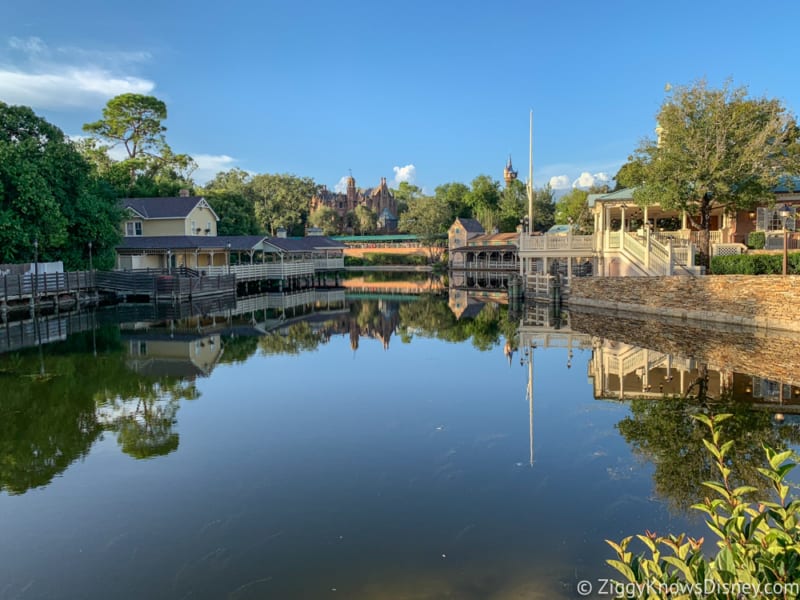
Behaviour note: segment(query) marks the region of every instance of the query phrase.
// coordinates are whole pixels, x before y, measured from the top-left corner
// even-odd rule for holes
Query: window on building
[[[132,222],[128,221],[125,225],[125,236],[142,236],[142,223],[138,221]]]
[[[207,222],[206,233],[210,233],[211,231],[211,221]]]
[[[193,236],[196,232],[196,221],[192,220],[190,224],[190,232]]]
[[[756,229],[763,231],[778,231],[784,228],[783,219],[780,214],[782,207],[771,208],[759,207],[757,210],[757,218]],[[796,207],[790,207],[791,216],[786,219],[786,228],[791,231],[795,231],[796,219]]]

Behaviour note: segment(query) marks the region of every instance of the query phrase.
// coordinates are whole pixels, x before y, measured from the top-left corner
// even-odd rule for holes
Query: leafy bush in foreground
[[[786,476],[796,465],[797,456],[790,450],[780,452],[765,446],[767,467],[757,469],[768,481],[775,498],[750,503],[744,499],[757,489],[750,486],[734,486],[727,457],[734,440],[722,442],[720,424],[733,415],[723,414],[714,416],[698,415],[694,417],[710,428],[711,440],[703,440],[720,475],[720,480],[703,484],[716,496],[692,507],[707,514],[706,523],[716,537],[717,554],[712,560],[703,555],[704,538],[692,539],[683,534],[662,536],[649,532],[635,537],[648,549],[642,554],[634,555],[628,548],[634,536],[627,537],[618,543],[607,541],[617,554],[617,558],[606,561],[626,579],[615,587],[623,597],[684,599],[717,598],[797,598],[800,593],[800,499],[790,498]]]
[[[742,274],[749,275],[782,274],[782,254],[742,254],[738,255],[713,257],[711,263],[711,271],[715,274]],[[788,255],[788,268],[789,274],[800,274],[800,253],[795,252]]]

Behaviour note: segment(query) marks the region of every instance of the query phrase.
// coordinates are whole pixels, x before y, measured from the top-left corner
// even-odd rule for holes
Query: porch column
[[[687,228],[687,215],[685,211],[682,211],[682,217],[681,228],[684,230],[688,229]]]
[[[621,215],[620,238],[620,249],[624,249],[625,245],[625,237],[626,232],[625,227],[625,212],[626,208],[623,204],[620,208],[621,208]]]

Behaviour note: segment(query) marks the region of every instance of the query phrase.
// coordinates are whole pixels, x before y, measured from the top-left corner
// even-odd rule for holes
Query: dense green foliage
[[[68,341],[48,346],[46,356],[34,350],[0,356],[0,379],[3,389],[0,399],[0,491],[21,495],[30,489],[46,485],[73,462],[85,456],[104,431],[115,432],[122,451],[136,458],[146,458],[171,452],[177,448],[178,434],[173,430],[179,400],[195,398],[198,393],[193,385],[172,377],[151,377],[139,375],[128,367],[118,327],[105,327],[94,332],[71,335]]]
[[[102,268],[113,265],[115,244],[119,238],[121,214],[107,184],[93,176],[89,165],[61,130],[36,115],[28,107],[12,106],[0,102],[0,262],[7,263],[34,261],[34,241],[38,241],[38,257],[40,261],[63,260],[67,269],[88,269],[89,241],[93,244],[94,266]]]
[[[715,467],[705,451],[704,440],[708,430],[694,416],[705,408],[692,396],[686,398],[674,397],[655,401],[651,399],[636,399],[631,404],[631,414],[618,424],[617,428],[635,453],[654,465],[653,481],[656,493],[677,511],[684,511],[704,498],[706,493],[704,482],[715,477]],[[762,446],[766,445],[776,447],[800,442],[800,431],[792,425],[775,423],[768,411],[754,411],[748,403],[725,403],[721,405],[731,416],[726,425],[727,436],[738,441],[729,452],[731,478],[736,484],[762,488],[763,483],[752,457],[760,455]]]
[[[322,206],[308,216],[308,224],[315,227],[319,227],[322,231],[324,235],[336,235],[342,228],[341,220],[336,210],[326,206]]]
[[[766,243],[766,235],[764,231],[754,231],[749,233],[747,241],[747,247],[754,249],[763,249]]]
[[[248,186],[252,179],[251,175],[240,169],[232,169],[225,172],[220,172],[200,191],[220,218],[218,225],[218,235],[253,235],[263,233],[255,216],[255,206],[253,200],[248,194]]]
[[[247,188],[248,193],[255,203],[255,217],[262,230],[274,236],[279,227],[285,228],[290,235],[303,235],[305,225],[309,212],[309,204],[312,197],[318,190],[317,184],[310,178],[284,174],[275,175],[269,174],[261,174],[253,177]]]
[[[800,130],[795,119],[778,99],[748,98],[746,88],[731,88],[728,83],[720,89],[710,89],[704,80],[689,86],[676,88],[669,93],[659,111],[657,119],[661,129],[660,140],[645,140],[631,159],[634,165],[625,168],[623,178],[639,185],[634,194],[636,201],[643,205],[656,203],[664,208],[685,211],[694,227],[701,231],[700,250],[703,265],[708,265],[710,216],[713,209],[721,208],[731,213],[741,209],[750,209],[759,204],[775,202],[773,190],[786,175],[800,175]]]
[[[420,243],[428,250],[429,258],[433,262],[435,252],[434,248],[446,234],[448,228],[452,222],[452,216],[449,208],[446,203],[433,197],[423,197],[415,199],[400,219],[399,228],[404,231],[416,235]]]
[[[714,274],[736,274],[751,275],[782,274],[782,264],[783,258],[781,254],[742,254],[729,256],[717,256],[712,258],[711,267]],[[789,252],[788,257],[788,274],[800,274],[800,252]]]
[[[785,585],[800,582],[800,500],[792,498],[786,477],[796,466],[797,457],[792,450],[780,451],[765,444],[766,465],[755,469],[761,478],[761,486],[738,483],[732,466],[741,461],[731,457],[734,448],[742,443],[741,436],[730,434],[726,425],[732,414],[696,414],[694,418],[707,428],[708,435],[701,438],[715,476],[713,481],[704,482],[704,498],[692,507],[705,515],[707,526],[717,539],[714,556],[707,556],[703,553],[705,538],[695,539],[682,535],[661,535],[649,532],[635,536],[647,550],[638,556],[629,550],[633,537],[627,537],[618,543],[607,541],[618,557],[606,562],[625,578],[617,586],[627,597],[646,598],[797,598],[797,591]],[[765,494],[760,487],[767,487],[772,494]]]

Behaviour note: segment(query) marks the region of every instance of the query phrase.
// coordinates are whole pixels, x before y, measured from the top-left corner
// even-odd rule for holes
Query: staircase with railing
[[[695,244],[687,240],[685,245],[674,245],[673,240],[668,238],[664,241],[646,231],[643,236],[632,232],[616,231],[609,231],[604,238],[604,253],[607,257],[611,254],[618,254],[643,275],[659,276],[672,275],[695,275],[700,273],[700,269],[695,263]]]

